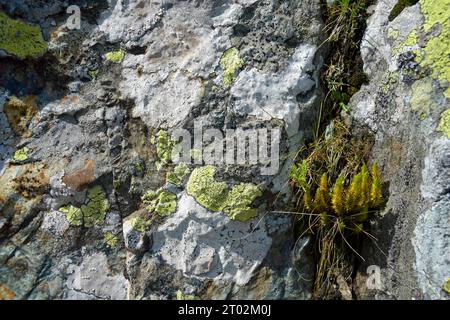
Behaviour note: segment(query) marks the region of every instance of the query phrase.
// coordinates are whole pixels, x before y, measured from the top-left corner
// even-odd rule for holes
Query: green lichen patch
[[[244,60],[239,57],[239,53],[238,49],[234,48],[230,48],[224,52],[220,60],[220,64],[224,71],[224,76],[223,83],[227,86],[231,86],[234,81],[238,71],[244,64]]]
[[[11,55],[13,55],[21,59],[24,59],[28,57],[36,58],[42,55],[47,50],[47,44],[42,35],[40,27],[36,26],[17,20],[11,19],[4,13],[0,11],[0,49]]]
[[[29,148],[25,147],[16,151],[13,156],[13,161],[16,162],[22,162],[27,160],[28,158],[28,154],[30,150]]]
[[[262,196],[261,190],[256,186],[252,184],[248,183],[245,183],[234,186],[229,193],[223,212],[224,211],[231,219],[243,222],[248,221],[248,220],[257,216],[257,211],[255,208],[251,208],[251,205],[256,198]]]
[[[125,56],[125,51],[121,49],[116,49],[105,54],[106,60],[107,60],[114,63],[118,63],[118,64],[122,62]]]
[[[60,212],[65,214],[68,221],[71,225],[77,226],[81,226],[83,223],[83,214],[80,208],[78,208],[72,205],[67,205],[69,206],[61,207],[59,210]]]
[[[176,195],[161,188],[156,191],[149,191],[141,198],[146,207],[149,212],[154,212],[161,216],[167,216],[171,214],[176,211],[177,203],[176,201],[177,199]]]
[[[166,164],[170,162],[173,149],[175,145],[175,141],[171,140],[167,131],[163,130],[159,130],[157,134],[156,143],[156,149],[158,157],[163,164]]]
[[[105,232],[104,235],[104,241],[109,248],[113,249],[117,247],[118,239],[118,238],[114,233],[110,232]]]
[[[182,163],[175,167],[173,172],[168,172],[166,175],[166,181],[179,187],[181,186],[184,179],[190,172],[189,168],[186,164]]]
[[[194,197],[196,201],[210,211],[224,211],[231,219],[244,222],[256,216],[258,211],[250,207],[252,203],[257,197],[261,196],[261,192],[257,186],[247,183],[240,184],[235,186],[230,190],[225,182],[217,182],[214,177],[216,168],[210,165],[194,169],[187,184],[187,190],[188,194]]]
[[[187,184],[187,192],[196,199],[196,201],[209,210],[214,211],[221,211],[225,205],[228,195],[228,185],[224,182],[217,182],[214,178],[216,168],[209,165],[194,169]]]
[[[88,196],[88,201],[87,205],[82,206],[81,209],[83,213],[84,220],[84,224],[86,227],[90,227],[94,225],[100,225],[103,223],[106,216],[106,213],[109,207],[108,201],[104,192],[100,186],[95,186],[89,189],[88,188],[87,198]]]
[[[146,220],[143,218],[139,216],[133,219],[131,223],[132,227],[132,229],[139,232],[144,233],[146,228]]]
[[[445,282],[443,286],[443,290],[447,293],[450,294],[450,278],[448,278]]]
[[[424,56],[421,62],[421,66],[429,68],[431,71],[432,77],[439,80],[443,86],[448,87],[450,83],[450,0],[432,1],[434,0],[420,0],[421,10],[425,17],[425,22],[423,26],[424,31],[426,32],[435,27],[439,27],[440,32],[438,36],[431,38],[427,43],[423,50],[424,52]],[[447,88],[444,93],[447,98],[450,98],[450,88]]]
[[[429,78],[425,78],[417,81],[413,83],[412,88],[411,107],[414,111],[418,113],[418,114],[421,119],[425,119],[429,116],[431,111],[438,106],[434,100],[435,91],[433,88],[433,80]]]
[[[59,209],[59,211],[66,214],[66,217],[70,224],[77,226],[83,225],[86,227],[91,227],[95,225],[101,225],[105,221],[106,213],[109,208],[109,204],[105,194],[101,186],[95,186],[88,189],[87,194],[87,203],[79,208],[72,205],[66,206]]]
[[[177,296],[177,300],[199,300],[201,299],[193,295],[184,295],[181,290],[178,290],[177,293],[176,298]]]
[[[450,109],[449,109],[445,111],[441,114],[441,116],[440,120],[437,130],[443,133],[449,138],[450,138]]]

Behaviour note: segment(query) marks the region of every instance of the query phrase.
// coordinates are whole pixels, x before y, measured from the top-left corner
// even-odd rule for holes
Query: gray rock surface
[[[218,1],[81,1],[81,29],[70,29],[67,1],[56,1],[42,6],[30,0],[0,1],[0,10],[13,18],[19,17],[40,28],[48,46],[45,54],[23,61],[12,55],[1,59],[0,92],[1,184],[7,186],[0,191],[0,297],[18,299],[175,299],[178,291],[203,298],[242,298],[297,299],[310,297],[312,274],[311,260],[302,256],[301,265],[291,251],[294,244],[291,216],[270,213],[283,208],[285,198],[275,201],[278,190],[289,195],[289,187],[285,184],[290,163],[283,157],[275,176],[260,176],[256,167],[217,163],[214,179],[225,184],[231,199],[234,186],[248,182],[263,195],[245,205],[256,210],[251,220],[231,220],[225,209],[212,212],[186,193],[189,172],[203,164],[188,164],[188,173],[175,184],[166,182],[166,174],[177,173],[174,165],[160,153],[171,144],[160,145],[158,131],[164,129],[169,135],[178,129],[187,129],[192,135],[194,123],[201,120],[205,127],[221,130],[241,128],[278,128],[281,132],[280,152],[284,154],[297,149],[300,138],[310,133],[321,93],[318,77],[324,53],[318,50],[322,35],[319,1],[234,0]],[[35,100],[36,113],[20,126],[27,136],[11,130],[4,108],[14,97],[23,102]],[[162,190],[158,197],[144,200],[150,190]],[[23,152],[19,163],[12,161],[16,151]],[[226,52],[235,54],[226,61]],[[266,107],[271,115],[260,112]],[[236,199],[227,206],[237,206]]]
[[[405,8],[393,21],[388,21],[388,16],[396,1],[378,1],[370,18],[364,37],[361,52],[364,62],[364,71],[369,75],[369,81],[351,100],[351,119],[355,128],[359,128],[360,132],[371,132],[375,137],[375,143],[371,154],[372,160],[378,162],[387,189],[388,202],[380,220],[372,227],[373,234],[378,239],[378,244],[367,242],[362,256],[369,257],[360,268],[360,279],[355,285],[358,298],[421,299],[448,299],[448,294],[442,289],[450,274],[450,223],[449,191],[450,179],[448,172],[450,153],[450,143],[449,134],[439,130],[445,110],[449,110],[448,89],[449,84],[444,75],[438,75],[443,72],[438,63],[449,63],[448,56],[438,52],[438,59],[429,63],[433,53],[430,44],[448,34],[448,20],[445,16],[447,2],[441,7],[433,7],[431,1],[420,1],[415,5]],[[378,291],[365,289],[366,269],[369,265],[381,266],[382,287]],[[440,11],[443,18],[433,22],[433,15]],[[449,49],[443,44],[437,51]]]

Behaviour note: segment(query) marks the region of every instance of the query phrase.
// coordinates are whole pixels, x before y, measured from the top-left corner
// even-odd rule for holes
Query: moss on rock
[[[12,19],[3,12],[0,11],[0,49],[11,55],[15,56],[21,59],[24,59],[29,57],[36,58],[42,55],[47,50],[47,44],[42,35],[40,27],[17,20]]]

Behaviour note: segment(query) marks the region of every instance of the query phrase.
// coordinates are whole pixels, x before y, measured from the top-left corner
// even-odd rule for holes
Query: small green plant
[[[317,268],[314,283],[314,298],[334,298],[339,294],[333,290],[336,278],[341,275],[351,274],[353,266],[352,262],[357,252],[359,236],[363,234],[370,236],[368,232],[368,222],[383,203],[381,179],[376,162],[369,171],[366,164],[373,140],[369,137],[354,138],[346,124],[338,120],[334,120],[330,135],[325,135],[300,150],[299,155],[302,159],[293,165],[290,174],[291,184],[296,192],[297,237],[300,238],[307,233],[314,238],[316,243],[316,258]]]
[[[319,245],[319,256],[315,281],[314,290],[316,297],[322,297],[327,295],[330,278],[338,272],[337,267],[345,258],[346,248],[356,252],[352,245],[354,237],[362,233],[368,234],[365,227],[365,223],[383,203],[381,181],[376,163],[374,163],[370,173],[364,164],[360,171],[346,184],[342,175],[337,178],[332,188],[330,188],[327,173],[323,173],[318,186],[309,185],[303,195],[303,210],[308,216],[308,229],[312,234],[316,234]]]

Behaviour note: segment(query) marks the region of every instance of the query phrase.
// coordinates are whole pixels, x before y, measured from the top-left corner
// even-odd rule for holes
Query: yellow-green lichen
[[[105,232],[104,235],[104,241],[107,245],[109,247],[113,249],[116,248],[118,242],[118,238],[114,233],[110,232]]]
[[[156,143],[156,149],[158,157],[162,163],[169,163],[171,159],[172,152],[176,142],[171,140],[168,133],[164,130],[159,130],[157,134]]]
[[[140,217],[137,217],[133,219],[131,223],[132,227],[132,229],[139,232],[144,233],[146,228],[146,221],[144,218]]]
[[[443,286],[443,290],[447,293],[450,294],[450,278],[448,278],[445,282]]]
[[[40,56],[47,50],[47,44],[42,35],[40,27],[36,26],[17,20],[11,19],[4,13],[0,11],[0,50],[2,50],[21,59],[29,57],[35,58]]]
[[[425,17],[425,22],[423,26],[425,33],[434,27],[439,27],[439,35],[431,38],[427,43],[423,50],[424,52],[424,56],[421,62],[421,66],[430,68],[432,77],[438,79],[444,87],[448,87],[445,92],[444,93],[447,98],[450,98],[450,72],[450,0],[443,0],[439,1],[433,0],[420,0],[421,10]]]
[[[252,184],[248,183],[243,183],[233,187],[229,193],[225,206],[223,210],[231,219],[239,221],[244,222],[248,220],[257,216],[257,210],[250,207],[254,200],[262,195],[260,189],[256,186]]]
[[[236,76],[238,71],[244,64],[244,60],[239,57],[239,51],[235,48],[230,48],[224,52],[220,60],[220,64],[224,71],[224,76],[223,83],[227,86],[231,86]]]
[[[28,159],[28,154],[30,150],[29,148],[25,147],[16,151],[13,156],[13,161],[16,162],[20,162],[24,161]]]
[[[149,191],[141,198],[146,207],[149,212],[154,212],[162,216],[167,216],[171,214],[176,211],[177,203],[176,201],[177,199],[176,195],[161,188],[156,191]]]
[[[189,168],[185,163],[181,163],[175,167],[173,172],[168,172],[166,175],[166,181],[179,187],[181,186],[184,178],[190,173],[190,169]]]
[[[59,210],[60,212],[65,214],[68,221],[71,225],[77,226],[81,226],[83,223],[83,214],[80,208],[78,208],[72,205],[67,205],[69,206],[61,207]]]
[[[434,100],[433,96],[434,98],[435,91],[433,88],[433,80],[429,78],[423,78],[413,83],[412,88],[411,107],[414,111],[418,113],[419,116],[422,120],[427,118],[432,110],[438,106]]]
[[[445,111],[441,114],[441,116],[440,120],[437,130],[443,133],[449,138],[450,138],[450,109],[449,109]]]
[[[209,210],[214,211],[222,211],[228,195],[228,185],[224,182],[217,182],[214,178],[216,168],[210,165],[194,169],[187,184],[187,192],[196,199],[196,201]]]
[[[105,56],[108,61],[115,63],[121,63],[123,60],[125,56],[125,51],[121,49],[117,49],[106,53],[106,55]]]
[[[86,227],[91,227],[95,225],[100,225],[104,222],[109,205],[105,194],[101,186],[95,186],[88,189],[87,194],[87,203],[83,205],[79,208],[72,205],[70,205],[60,208],[59,211],[66,214],[66,217],[70,224],[77,226],[83,225]]]
[[[235,186],[230,190],[225,182],[217,182],[214,177],[216,168],[209,165],[200,168],[196,168],[192,173],[187,184],[187,192],[196,199],[196,201],[207,209],[213,211],[222,211],[228,215],[231,219],[244,222],[256,216],[258,211],[250,206],[254,200],[261,195],[260,189],[255,185],[247,183],[243,183]]]
[[[399,30],[397,29],[389,28],[387,32],[387,34],[388,38],[393,39],[397,39],[399,35]]]
[[[87,190],[88,191],[87,195],[88,199],[88,203],[82,206],[81,209],[83,213],[84,223],[85,227],[90,227],[94,225],[99,225],[103,223],[106,216],[106,213],[109,207],[108,201],[104,192],[100,186],[95,186]]]
[[[184,295],[181,290],[178,290],[177,293],[177,300],[200,300],[199,298],[193,295]]]

